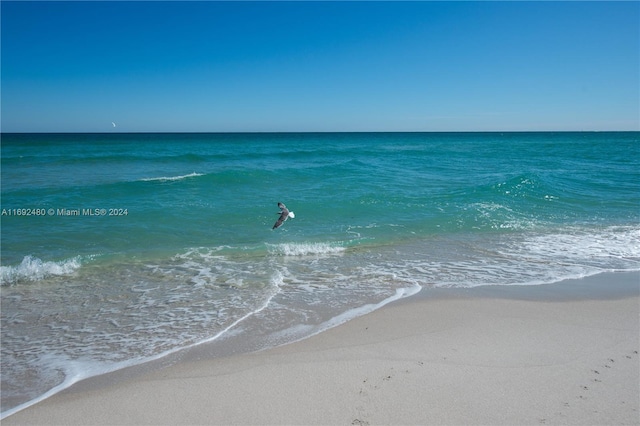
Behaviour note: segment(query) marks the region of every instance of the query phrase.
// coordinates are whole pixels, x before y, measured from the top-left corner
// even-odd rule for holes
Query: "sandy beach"
[[[311,424],[344,425],[405,424],[640,424],[639,337],[639,273],[608,274],[546,286],[424,290],[418,295],[395,303],[305,340],[264,351],[216,359],[188,360],[134,377],[90,386],[80,383],[48,399],[2,420],[5,425],[34,424],[88,425],[93,424]]]

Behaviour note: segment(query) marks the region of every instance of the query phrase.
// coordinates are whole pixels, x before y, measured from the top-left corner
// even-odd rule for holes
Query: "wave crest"
[[[344,252],[346,248],[337,243],[281,243],[283,244],[268,245],[269,252],[285,256],[297,256],[314,255],[337,254]]]
[[[143,178],[139,180],[141,181],[146,181],[144,182],[155,181],[165,182],[168,181],[175,181],[193,177],[197,177],[202,176],[205,174],[194,172],[186,175],[175,176],[171,177],[165,177]]]
[[[6,285],[13,284],[20,281],[37,281],[52,276],[68,275],[80,268],[81,264],[80,256],[58,262],[52,261],[44,261],[38,258],[29,255],[24,257],[21,263],[15,266],[0,266],[1,276],[1,285]]]

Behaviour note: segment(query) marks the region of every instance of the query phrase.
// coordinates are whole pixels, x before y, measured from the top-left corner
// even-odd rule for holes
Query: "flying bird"
[[[285,220],[286,221],[289,218],[295,218],[295,214],[287,209],[285,205],[283,203],[279,202],[278,201],[278,206],[281,210],[278,214],[280,215],[278,219],[274,225],[272,229],[275,229],[281,226]]]
[[[114,128],[116,127],[116,123],[114,122],[111,123]]]

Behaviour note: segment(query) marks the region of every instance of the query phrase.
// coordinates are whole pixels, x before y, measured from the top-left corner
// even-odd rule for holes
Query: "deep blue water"
[[[369,133],[321,134],[3,134],[1,152],[2,236],[2,412],[7,411],[89,376],[147,360],[191,345],[243,335],[257,348],[301,338],[424,287],[542,284],[609,271],[640,270],[640,132],[606,133]],[[280,200],[297,215],[273,231]]]

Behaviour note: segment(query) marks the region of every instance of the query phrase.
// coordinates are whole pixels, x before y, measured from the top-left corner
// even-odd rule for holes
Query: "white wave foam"
[[[630,271],[640,271],[640,229],[636,227],[615,226],[601,229],[574,227],[551,233],[504,234],[496,237],[476,238],[448,241],[444,239],[431,244],[427,241],[416,247],[399,248],[400,258],[377,264],[379,268],[392,271],[402,278],[415,279],[422,285],[428,287],[473,287],[487,285],[539,285],[556,283],[568,279],[578,279],[605,272]]]
[[[52,261],[44,261],[30,255],[24,257],[21,263],[16,266],[0,266],[2,281],[2,285],[12,284],[18,281],[37,281],[50,276],[68,275],[80,268],[81,264],[80,256],[65,260],[56,262]]]
[[[274,245],[268,244],[266,245],[271,253],[287,256],[323,255],[326,254],[338,254],[344,252],[346,249],[337,243],[283,243]]]
[[[609,268],[613,270],[619,267],[622,262],[627,263],[637,261],[640,257],[640,229],[624,227],[612,227],[597,231],[576,229],[560,234],[541,235],[533,236],[522,241],[507,247],[508,252],[518,254],[527,259],[536,258],[542,260],[553,259],[557,262],[569,262],[597,266],[604,269]]]
[[[165,177],[143,178],[139,180],[141,181],[158,181],[162,182],[171,181],[175,181],[193,177],[203,176],[203,174],[201,173],[194,172],[186,175],[175,176],[171,177]]]

